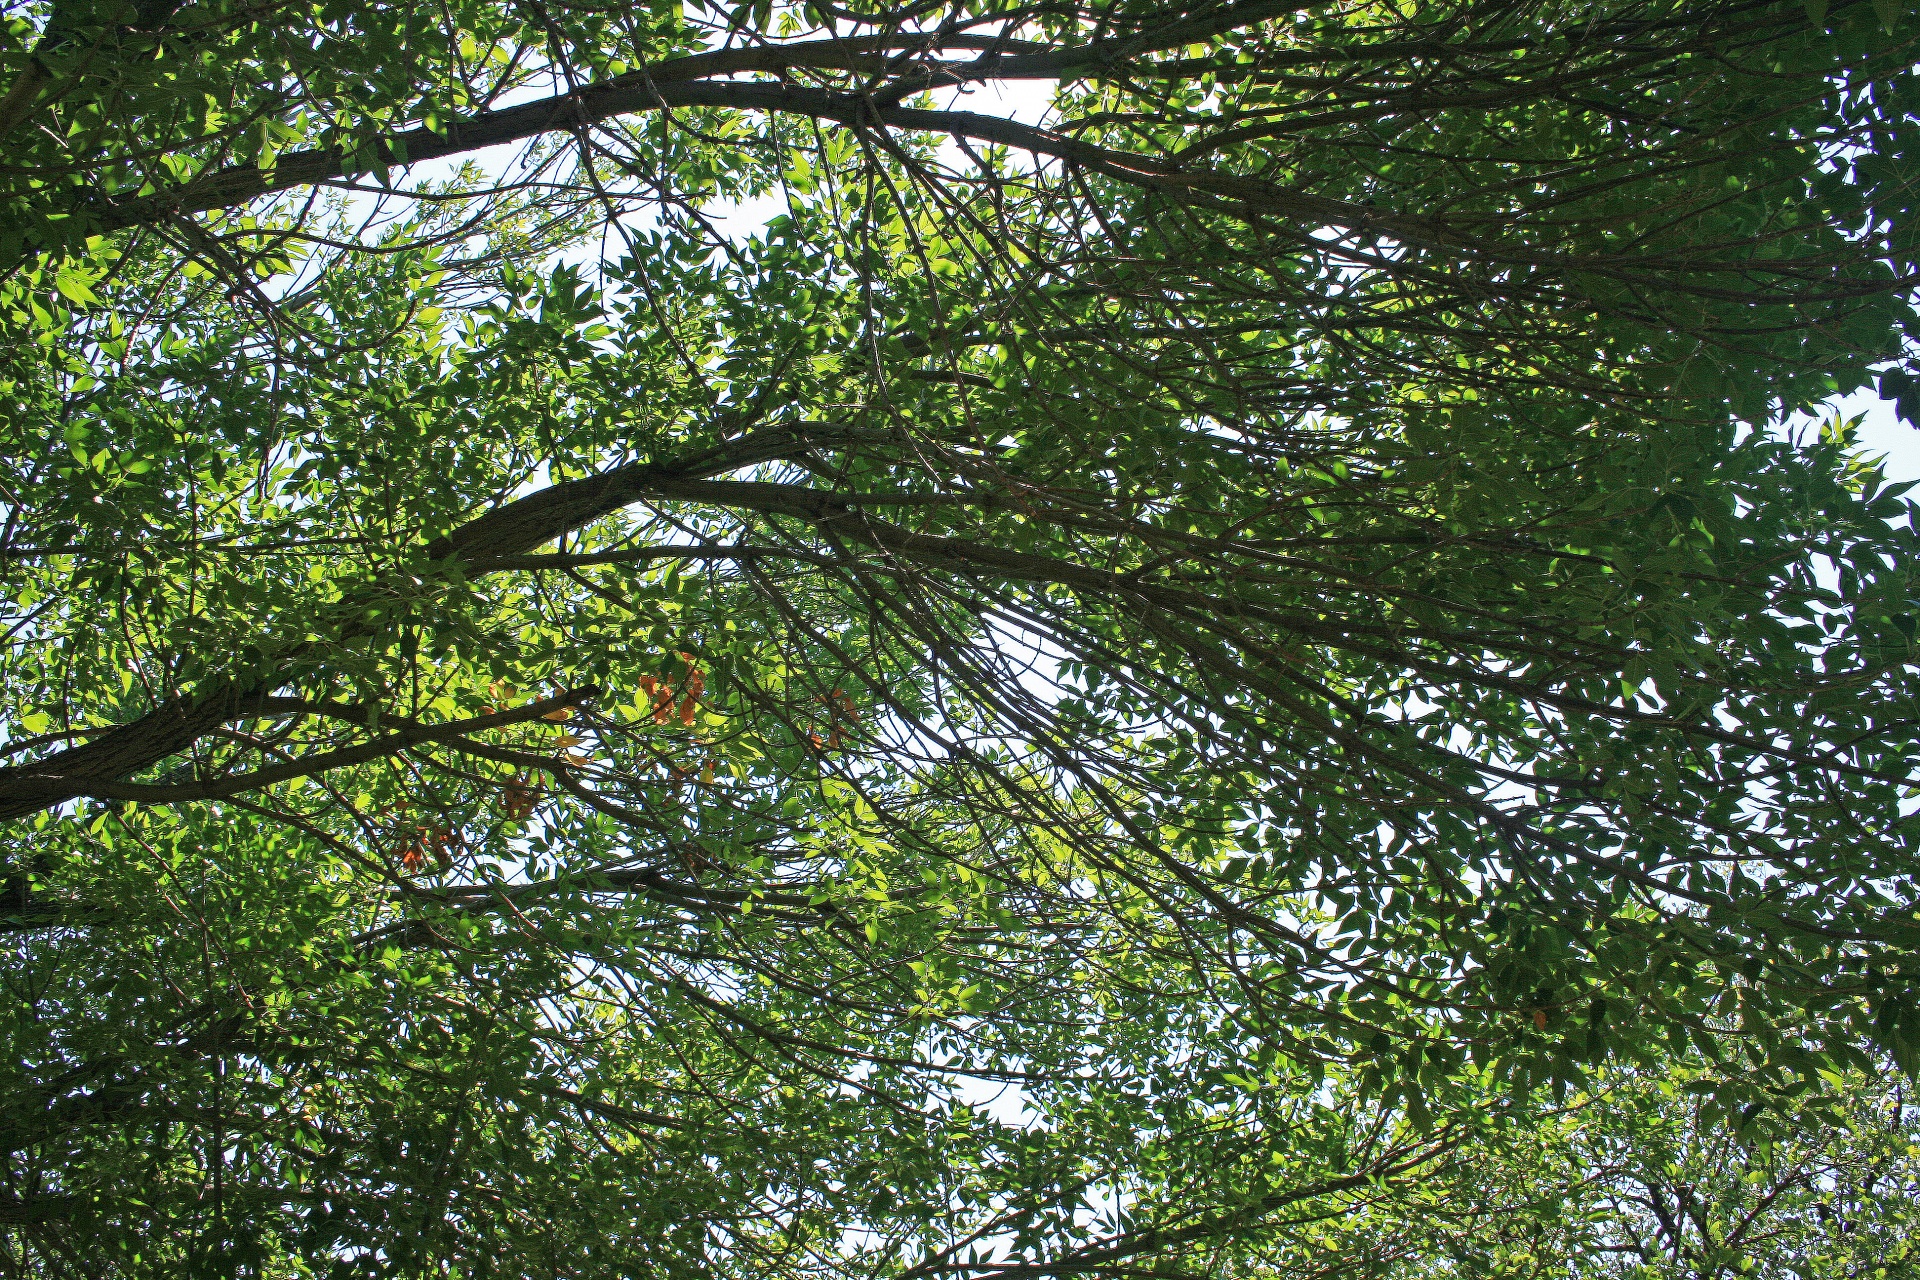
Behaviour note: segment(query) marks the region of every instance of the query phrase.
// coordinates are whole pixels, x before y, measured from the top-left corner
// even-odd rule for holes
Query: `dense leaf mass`
[[[1866,1274],[1866,1246],[1821,1233],[1848,1213],[1912,1275],[1886,1187],[1913,1188],[1910,1108],[1862,1082],[1920,1068],[1915,539],[1908,502],[1819,405],[1872,381],[1909,408],[1920,24],[1882,0],[1333,0],[1329,3],[961,0],[946,5],[390,4],[57,0],[15,8],[0,36],[0,930],[5,933],[0,1270],[19,1275],[972,1277]]]

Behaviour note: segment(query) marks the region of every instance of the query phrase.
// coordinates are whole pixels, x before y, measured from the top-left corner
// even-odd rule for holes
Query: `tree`
[[[1864,1076],[1845,1079],[1846,1095],[1782,1107],[1744,1140],[1701,1114],[1700,1100],[1714,1089],[1712,1073],[1691,1062],[1652,1075],[1608,1072],[1590,1093],[1488,1142],[1458,1146],[1427,1170],[1420,1182],[1356,1193],[1339,1216],[1304,1216],[1275,1233],[1258,1265],[1273,1274],[1533,1276],[1695,1280],[1868,1276],[1899,1280],[1916,1274],[1914,1217],[1920,1169],[1913,1108],[1906,1088]]]
[[[1916,1063],[1912,537],[1900,491],[1851,450],[1844,421],[1796,436],[1780,425],[1907,351],[1913,25],[1878,4],[964,5],[946,9],[245,6],[56,4],[14,19],[4,65],[5,324],[6,884],[14,990],[7,1218],[21,1271],[571,1274],[854,1269],[936,1275],[1193,1269],[1285,1208],[1422,1172],[1479,1127],[1585,1087],[1600,1064],[1747,1059],[1721,1075],[1703,1120],[1751,1131],[1826,1073]],[[1043,126],[965,108],[1011,81],[1053,86]],[[780,210],[751,235],[717,225],[726,199]],[[1039,1123],[982,1112],[983,1090],[1015,1086]]]

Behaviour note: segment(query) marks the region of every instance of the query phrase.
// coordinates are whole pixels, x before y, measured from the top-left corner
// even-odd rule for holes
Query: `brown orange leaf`
[[[507,783],[502,792],[502,808],[506,817],[513,820],[523,820],[530,816],[538,800],[538,792],[530,786],[527,774],[519,774]]]

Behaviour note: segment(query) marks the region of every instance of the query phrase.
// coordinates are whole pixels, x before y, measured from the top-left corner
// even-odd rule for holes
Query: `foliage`
[[[1526,1276],[1698,1280],[1714,1277],[1869,1277],[1897,1280],[1920,1273],[1914,1242],[1920,1171],[1915,1109],[1905,1088],[1863,1077],[1846,1079],[1844,1096],[1783,1108],[1744,1140],[1707,1116],[1700,1103],[1714,1083],[1693,1064],[1656,1075],[1610,1074],[1593,1093],[1494,1141],[1460,1148],[1419,1182],[1373,1193],[1332,1221],[1303,1221],[1279,1232],[1264,1268],[1291,1274],[1356,1272],[1371,1275]]]
[[[1475,1242],[1607,1141],[1701,1152],[1838,1143],[1820,1109],[1842,1079],[1920,1062],[1910,506],[1833,422],[1797,435],[1781,424],[1909,353],[1915,25],[1879,3],[973,4],[940,9],[114,4],[23,8],[0,46],[0,399],[5,741],[7,1264],[22,1274],[1027,1276],[1291,1269],[1289,1214],[1370,1231],[1366,1196],[1447,1187]],[[1051,85],[1044,126],[993,112],[998,85]],[[1706,1083],[1684,1115],[1660,1099],[1682,1077]],[[1475,1151],[1516,1162],[1448,1183]]]
[[[1655,1072],[1602,1072],[1591,1089],[1529,1120],[1448,1145],[1420,1168],[1420,1177],[1365,1185],[1291,1209],[1232,1242],[1233,1272],[1257,1275],[1399,1277],[1434,1276],[1622,1280],[1868,1276],[1898,1280],[1917,1274],[1913,1238],[1920,1146],[1915,1145],[1915,1111],[1904,1088],[1861,1076],[1839,1081],[1846,1093],[1782,1106],[1754,1131],[1738,1135],[1702,1109],[1716,1082],[1697,1060]]]

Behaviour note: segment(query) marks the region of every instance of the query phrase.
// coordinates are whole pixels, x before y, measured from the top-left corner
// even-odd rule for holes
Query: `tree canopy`
[[[445,0],[439,5],[56,0],[16,9],[0,39],[1,928],[8,939],[1,1264],[17,1275],[868,1276],[920,1280],[1329,1273],[1549,1274],[1502,1232],[1522,1204],[1571,1275],[1660,1219],[1666,1242],[1616,1274],[1846,1274],[1865,1254],[1816,1240],[1861,1175],[1912,1187],[1908,1113],[1863,1082],[1920,1068],[1915,539],[1907,502],[1821,404],[1873,382],[1911,410],[1918,24],[1890,1],[1148,3],[1120,0],[717,7]],[[1676,1178],[1752,1172],[1690,1218]],[[1746,1211],[1788,1223],[1749,1249],[1727,1234]],[[1812,1186],[1780,1152],[1831,1170]]]

